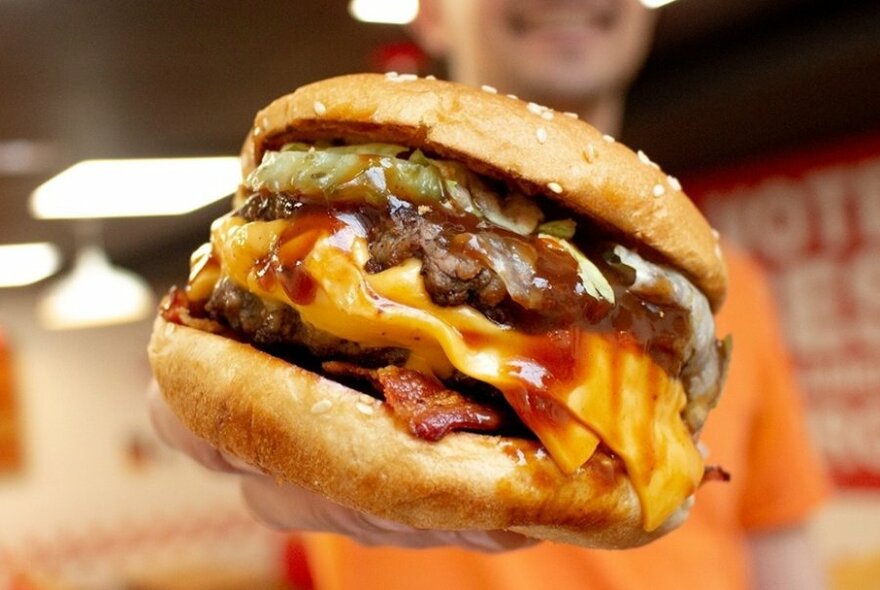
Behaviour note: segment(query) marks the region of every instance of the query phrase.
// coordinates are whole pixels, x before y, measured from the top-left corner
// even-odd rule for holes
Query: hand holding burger
[[[642,153],[638,155],[571,116],[484,90],[408,76],[356,75],[318,82],[279,99],[258,114],[242,152],[244,178],[232,212],[212,224],[211,241],[193,255],[189,283],[166,297],[150,345],[151,362],[165,401],[186,427],[216,447],[277,480],[299,486],[353,510],[419,529],[511,531],[531,537],[608,548],[641,545],[675,528],[686,517],[691,497],[708,473],[695,440],[719,393],[729,348],[716,340],[711,312],[723,301],[726,276],[714,234],[678,186]]]
[[[272,528],[305,532],[328,532],[347,536],[366,546],[394,546],[412,548],[455,546],[482,552],[499,552],[522,548],[535,544],[535,540],[518,534],[504,531],[473,531],[423,530],[358,511],[333,502],[321,495],[292,484],[279,485],[276,480],[231,455],[220,451],[192,433],[169,407],[153,381],[148,392],[148,402],[151,420],[161,439],[169,446],[186,454],[208,469],[238,476],[243,498],[251,512],[260,522]]]

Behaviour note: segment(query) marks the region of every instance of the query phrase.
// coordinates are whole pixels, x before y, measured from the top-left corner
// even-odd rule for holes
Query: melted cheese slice
[[[547,336],[526,334],[495,324],[469,306],[443,307],[433,304],[420,276],[421,262],[414,259],[373,275],[362,270],[370,256],[366,240],[354,227],[296,237],[274,251],[296,252],[301,266],[315,282],[314,296],[306,303],[293,301],[278,282],[266,281],[257,272],[290,221],[250,222],[231,216],[218,220],[212,229],[213,255],[219,259],[221,273],[261,297],[293,306],[304,321],[333,335],[371,347],[399,347],[411,350],[409,366],[444,377],[454,369],[499,388],[526,425],[536,434],[563,472],[573,473],[590,458],[601,441],[622,459],[641,502],[645,530],[654,530],[694,491],[702,476],[703,463],[680,416],[686,400],[682,386],[635,345],[610,335],[573,329],[567,345],[568,377],[561,380],[554,372],[553,358],[536,359],[534,351],[547,350]]]

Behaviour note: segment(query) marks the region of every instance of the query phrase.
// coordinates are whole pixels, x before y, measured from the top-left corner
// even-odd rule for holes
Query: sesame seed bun
[[[668,532],[683,522],[691,506],[688,501],[658,529],[648,533],[642,528],[640,502],[619,461],[599,452],[573,475],[564,475],[536,442],[457,431],[434,443],[414,437],[400,427],[384,404],[347,387],[231,339],[168,322],[158,317],[148,350],[155,377],[169,405],[187,427],[213,445],[235,455],[281,481],[305,487],[343,505],[424,529],[508,529],[536,538],[600,548],[621,548],[642,545]]]
[[[726,273],[716,235],[674,178],[667,175],[642,152],[636,153],[570,115],[495,93],[491,88],[478,89],[454,83],[403,75],[358,74],[338,77],[311,84],[278,99],[257,114],[241,154],[244,175],[258,166],[264,152],[295,140],[339,139],[349,142],[379,142],[398,143],[462,162],[475,171],[513,184],[528,195],[545,196],[559,202],[629,240],[658,254],[664,261],[684,272],[706,295],[715,311],[722,305],[726,289]]]

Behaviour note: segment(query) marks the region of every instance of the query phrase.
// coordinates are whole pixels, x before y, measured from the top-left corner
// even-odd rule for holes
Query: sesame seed
[[[606,142],[613,143],[615,140],[616,139],[612,136],[608,134],[604,134],[602,137]]]
[[[541,115],[542,119],[549,121],[553,119],[555,117],[554,116],[553,112],[548,110],[549,111],[544,111]]]
[[[664,186],[661,184],[656,184],[653,188],[653,193],[654,197],[661,197],[665,194],[666,190]]]
[[[361,402],[357,402],[356,409],[361,413],[367,415],[373,415],[373,410],[372,406],[366,404]]]
[[[516,460],[517,465],[526,465],[527,461],[525,455],[521,449],[516,449],[517,461]]]
[[[376,399],[366,394],[361,393],[359,396],[359,400],[363,403],[364,403],[368,405],[373,404],[375,400]]]
[[[551,182],[547,184],[547,188],[556,194],[560,194],[564,191],[562,187],[559,183],[555,182]]]
[[[436,76],[432,74],[431,75],[427,75],[425,78],[426,80],[430,80],[432,81],[437,80]]]
[[[418,79],[418,76],[415,74],[399,74],[395,72],[386,73],[386,79],[391,82],[398,82],[413,81]]]
[[[506,96],[514,100],[518,100],[518,96],[514,94],[507,94]]]
[[[637,155],[640,161],[645,164],[659,169],[659,165],[655,163],[641,150],[637,151]]]
[[[720,234],[716,229],[712,228],[711,231],[712,234],[716,241],[720,239]]]
[[[544,459],[547,455],[543,448],[538,448],[535,452],[535,457],[539,459]]]
[[[671,188],[676,191],[681,191],[682,187],[678,179],[674,176],[667,176],[667,180]]]
[[[536,136],[539,143],[544,144],[547,140],[548,137],[546,129],[540,126],[536,131]]]
[[[534,114],[539,115],[545,110],[544,107],[533,102],[529,102],[527,105],[527,110]]]
[[[488,85],[482,85],[481,88],[482,90],[491,94],[497,94],[497,90],[495,87]]]
[[[254,137],[258,137],[262,132],[262,128],[259,126],[255,126],[253,130],[253,133]]]
[[[578,119],[579,117],[577,113],[573,112],[564,112],[563,115],[570,118],[574,119]]]
[[[313,105],[314,111],[318,116],[323,116],[326,112],[326,107],[323,103],[319,101],[315,101]]]
[[[332,406],[332,402],[326,398],[315,403],[310,409],[311,413],[316,414],[321,414],[325,413],[330,410]]]
[[[597,155],[595,147],[591,144],[588,144],[584,151],[584,156],[587,162],[591,163],[596,160]]]
[[[716,258],[721,259],[722,257],[722,251],[720,246],[720,242],[716,243],[715,250],[715,254]]]

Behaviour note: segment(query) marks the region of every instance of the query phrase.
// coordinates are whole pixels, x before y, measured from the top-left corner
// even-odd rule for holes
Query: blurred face
[[[622,93],[635,76],[648,50],[653,28],[653,15],[636,0],[422,0],[428,19],[435,20],[433,48],[448,59],[452,77],[470,84],[491,84],[506,93],[513,93],[554,104],[576,103],[611,93]]]

